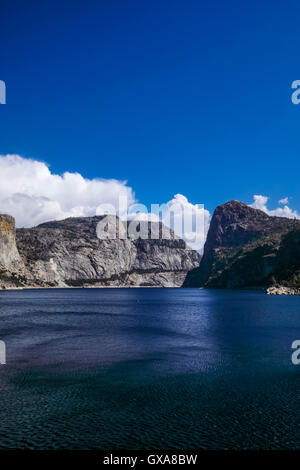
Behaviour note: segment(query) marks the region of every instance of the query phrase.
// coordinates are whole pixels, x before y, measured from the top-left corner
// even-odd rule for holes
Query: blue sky
[[[300,210],[299,177],[300,129],[300,107],[291,103],[291,82],[300,78],[299,62],[300,40],[299,34],[300,6],[298,1],[217,1],[213,2],[166,0],[43,1],[33,0],[25,1],[1,0],[1,51],[0,78],[7,84],[7,104],[0,107],[0,154],[12,153],[48,162],[52,172],[77,171],[87,178],[114,178],[127,181],[140,201],[147,204],[166,202],[179,192],[195,203],[204,203],[210,212],[219,204],[231,199],[251,202],[254,193],[269,196],[271,209],[279,199],[289,196],[292,209]]]

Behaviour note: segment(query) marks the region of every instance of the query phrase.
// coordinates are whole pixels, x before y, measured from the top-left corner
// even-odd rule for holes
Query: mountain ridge
[[[300,273],[300,251],[298,237],[300,233],[300,220],[271,216],[260,210],[252,208],[241,202],[233,200],[217,207],[214,212],[209,229],[200,266],[189,272],[183,287],[236,288],[259,287],[263,288],[280,284],[296,288],[300,287],[300,278],[298,269]]]
[[[229,288],[233,289],[246,288],[269,288],[269,293],[300,292],[300,220],[271,216],[234,199],[215,208],[208,232],[201,261],[198,253],[188,248],[184,241],[161,223],[138,222],[140,233],[136,238],[128,236],[128,225],[115,216],[108,216],[107,239],[99,239],[97,232],[97,224],[103,220],[103,216],[69,218],[61,221],[50,221],[28,229],[23,228],[16,229],[13,217],[6,215],[0,215],[0,288],[29,287],[126,287],[133,286]],[[152,228],[156,234],[156,238],[151,238]],[[117,236],[113,237],[114,229]],[[145,240],[141,233],[146,234]]]
[[[60,221],[47,222],[36,227],[15,229],[14,220],[11,216],[0,216],[0,249],[4,261],[0,265],[0,288],[27,287],[122,287],[139,286],[180,287],[189,270],[199,265],[199,253],[187,248],[185,242],[177,237],[173,232],[160,224],[155,224],[159,235],[158,239],[128,238],[125,224],[116,216],[106,216],[106,234],[108,238],[100,239],[97,233],[97,224],[103,220],[105,216],[70,218]],[[149,231],[149,224],[141,222],[139,229]],[[8,233],[4,231],[6,220],[10,223]],[[8,261],[12,258],[13,262]]]

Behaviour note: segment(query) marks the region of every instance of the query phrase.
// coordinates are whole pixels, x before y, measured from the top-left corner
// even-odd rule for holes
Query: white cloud
[[[181,194],[176,194],[173,199],[167,203],[168,210],[163,214],[162,221],[169,226],[180,236],[185,240],[187,244],[202,253],[208,230],[211,216],[208,210],[206,210],[202,204],[191,204],[186,197]]]
[[[171,200],[164,204],[159,205],[154,203],[151,207],[151,211],[147,213],[147,207],[138,203],[132,208],[133,212],[128,215],[128,220],[153,221],[161,220],[164,224],[174,230],[174,231],[179,237],[184,239],[189,246],[194,249],[202,252],[206,238],[211,216],[209,212],[205,209],[203,205],[194,204],[190,203],[186,197],[180,194],[176,194]]]
[[[259,209],[265,212],[269,215],[271,216],[275,216],[291,218],[300,218],[300,214],[296,211],[291,209],[286,205],[283,206],[285,207],[279,207],[273,210],[269,210],[267,206],[268,201],[270,197],[259,195],[254,195],[254,202],[249,206],[258,209]],[[278,202],[281,204],[286,204],[289,198],[285,198],[281,200]]]
[[[287,197],[284,198],[279,200],[278,203],[283,205],[287,205],[289,202],[289,198]]]
[[[158,222],[160,221],[160,219],[157,215],[150,212],[139,212],[137,213],[130,213],[126,215],[123,215],[122,219],[124,220],[133,221],[146,221],[151,222],[149,221]]]
[[[118,207],[119,196],[127,197],[129,205],[135,201],[133,190],[123,182],[115,180],[96,179],[88,180],[78,173],[66,172],[62,175],[53,174],[45,163],[38,161],[21,157],[17,155],[0,155],[0,213],[9,213],[15,217],[17,226],[22,227],[30,227],[46,221],[74,216],[91,216],[97,214],[97,207],[101,204],[111,204]]]
[[[197,250],[202,251],[210,221],[210,213],[201,206],[191,204],[185,196],[178,194],[165,204],[152,206],[153,210],[149,212],[146,206],[137,203],[133,190],[124,182],[115,180],[95,179],[88,180],[78,173],[65,172],[63,175],[53,174],[45,163],[15,155],[0,155],[0,213],[7,213],[15,217],[17,227],[31,227],[47,221],[64,219],[68,217],[91,216],[104,213],[117,213],[124,218],[124,206],[119,209],[120,197],[123,205],[125,200],[134,213],[129,215],[128,219],[160,221],[170,227],[190,245]]]

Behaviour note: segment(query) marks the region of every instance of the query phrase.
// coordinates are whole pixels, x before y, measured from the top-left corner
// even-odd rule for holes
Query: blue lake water
[[[102,449],[107,450],[168,449],[292,449],[300,447],[300,367],[291,363],[291,343],[300,337],[300,296],[270,296],[254,291],[223,291],[191,289],[142,289],[73,289],[6,291],[0,292],[0,339],[7,343],[7,365],[0,367],[0,448],[47,449]]]

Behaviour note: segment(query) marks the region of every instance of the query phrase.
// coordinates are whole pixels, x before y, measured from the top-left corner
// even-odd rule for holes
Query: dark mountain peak
[[[300,225],[300,221],[286,218],[270,216],[261,210],[255,209],[242,202],[233,200],[217,207],[214,212],[211,222],[204,248],[204,254],[199,267],[189,273],[185,282],[185,286],[202,286],[208,284],[209,279],[220,277],[225,268],[227,269],[230,256],[238,249],[241,249],[256,240],[261,240],[268,237],[273,239],[286,233],[294,228],[299,229]]]
[[[230,247],[239,245],[247,242],[258,235],[279,232],[285,229],[292,228],[295,224],[295,220],[286,218],[270,216],[261,210],[253,208],[244,203],[234,200],[232,200],[216,208],[213,215],[208,234],[206,245],[206,249],[210,250],[217,247]]]
[[[245,203],[236,200],[232,200],[219,206],[215,210],[213,216],[218,216],[222,215],[230,220],[242,221],[249,220],[247,221],[254,220],[257,222],[260,220],[265,222],[270,216],[261,210],[253,208]]]
[[[218,208],[215,209],[224,208],[237,208],[245,207],[249,208],[249,207],[246,203],[236,200],[232,199],[234,200],[231,200],[216,207]]]
[[[233,200],[217,207],[214,212],[211,223],[207,239],[207,243],[210,248],[218,246],[230,246],[244,240],[246,235],[247,239],[248,239],[263,228],[269,218],[269,216],[263,212],[252,208],[245,204],[238,201]]]

